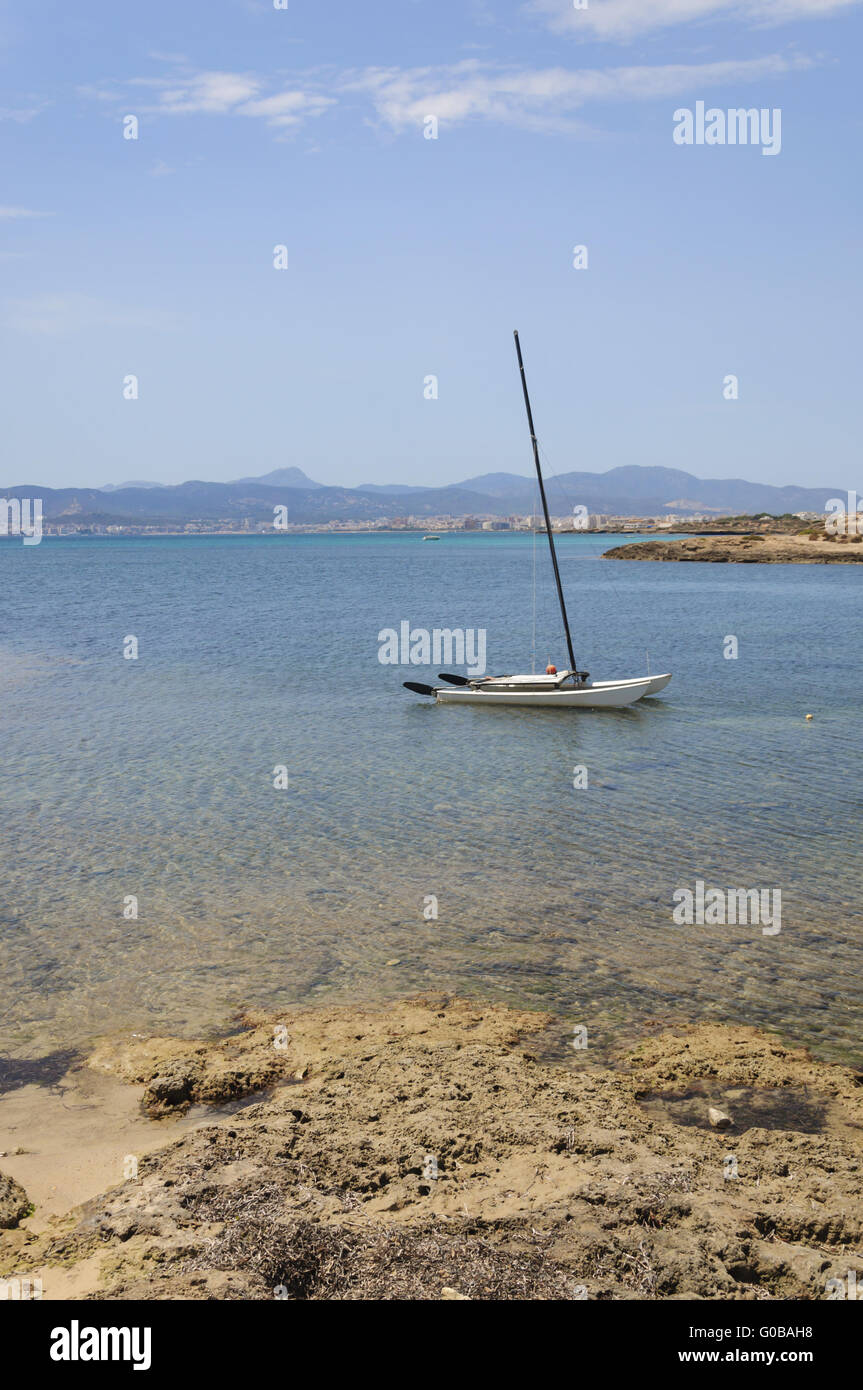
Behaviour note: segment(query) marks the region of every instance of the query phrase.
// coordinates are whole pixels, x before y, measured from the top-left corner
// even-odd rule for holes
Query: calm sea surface
[[[626,710],[592,712],[440,707],[402,690],[402,679],[434,680],[436,669],[380,664],[377,633],[408,619],[413,627],[486,628],[490,670],[531,668],[533,540],[525,535],[455,535],[429,545],[413,535],[383,536],[47,539],[40,545],[0,544],[0,739],[2,743],[0,1052],[26,1056],[83,1045],[97,1033],[122,1030],[200,1032],[245,1006],[379,1000],[435,986],[549,1009],[609,1040],[649,1019],[722,1019],[770,1024],[830,1055],[860,1059],[863,851],[860,778],[861,650],[860,567],[621,563],[599,559],[609,537],[565,537],[558,547],[579,662],[599,678],[642,674],[649,647],[651,670],[675,672],[664,696]],[[766,937],[758,926],[674,925],[672,893],[701,879],[710,887],[781,889],[782,932]],[[566,665],[546,553],[539,549],[537,662]],[[138,637],[139,659],[123,659],[125,636]],[[273,787],[276,766],[288,768],[288,790]],[[723,657],[726,636],[738,637],[738,659]],[[123,918],[129,896],[138,898],[138,920]],[[575,767],[587,768],[588,787],[573,787]],[[423,916],[430,895],[438,900],[438,920]]]

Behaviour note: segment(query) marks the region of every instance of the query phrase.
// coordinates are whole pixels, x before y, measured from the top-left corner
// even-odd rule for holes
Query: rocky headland
[[[796,563],[807,564],[863,562],[863,536],[847,537],[819,536],[816,540],[807,535],[774,534],[722,535],[713,534],[674,540],[651,540],[621,545],[604,552],[603,557],[616,560],[725,562],[738,563]]]

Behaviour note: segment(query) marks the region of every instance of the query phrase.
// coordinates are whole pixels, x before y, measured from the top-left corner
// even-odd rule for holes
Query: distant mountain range
[[[289,521],[296,524],[400,517],[409,514],[417,517],[483,515],[499,517],[528,514],[536,509],[534,479],[510,473],[490,473],[440,488],[366,484],[357,488],[326,487],[312,480],[299,468],[289,467],[228,483],[189,481],[175,486],[141,481],[94,488],[48,488],[35,484],[8,486],[0,495],[7,497],[41,497],[46,520],[101,524],[124,523],[178,523],[197,520],[271,519],[275,505],[287,505]],[[700,479],[682,470],[628,465],[604,473],[572,472],[547,479],[548,502],[553,516],[572,514],[573,506],[585,506],[589,512],[631,516],[711,512],[717,515],[822,511],[830,498],[844,496],[842,487],[779,487],[736,479]]]

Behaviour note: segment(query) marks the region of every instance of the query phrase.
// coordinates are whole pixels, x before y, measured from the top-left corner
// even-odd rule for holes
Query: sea
[[[0,1055],[30,1059],[83,1050],[100,1034],[218,1034],[247,1009],[367,1003],[438,991],[552,1012],[564,1040],[580,1029],[606,1049],[657,1026],[706,1020],[763,1025],[828,1057],[859,1062],[863,902],[860,566],[619,562],[601,556],[621,538],[584,533],[561,537],[558,548],[578,664],[598,679],[672,671],[664,694],[623,710],[538,710],[441,705],[403,689],[403,680],[436,681],[436,665],[386,663],[386,630],[482,632],[490,673],[568,664],[544,538],[514,533],[452,533],[431,544],[416,533],[45,538],[40,545],[0,543],[0,955]],[[724,917],[681,919],[681,904],[713,890],[771,903],[771,923]]]

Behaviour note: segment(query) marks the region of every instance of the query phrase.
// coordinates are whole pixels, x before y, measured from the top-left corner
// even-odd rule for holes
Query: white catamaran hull
[[[533,708],[552,708],[575,707],[589,708],[622,707],[634,703],[649,693],[650,677],[639,680],[597,683],[577,689],[552,689],[545,691],[494,690],[468,687],[436,688],[434,693],[438,703],[465,703],[483,705],[512,705]]]
[[[657,694],[667,686],[672,677],[671,673],[661,674],[661,675],[617,681],[606,681],[597,683],[603,688],[640,684],[646,681],[648,688],[645,693],[649,696]]]

